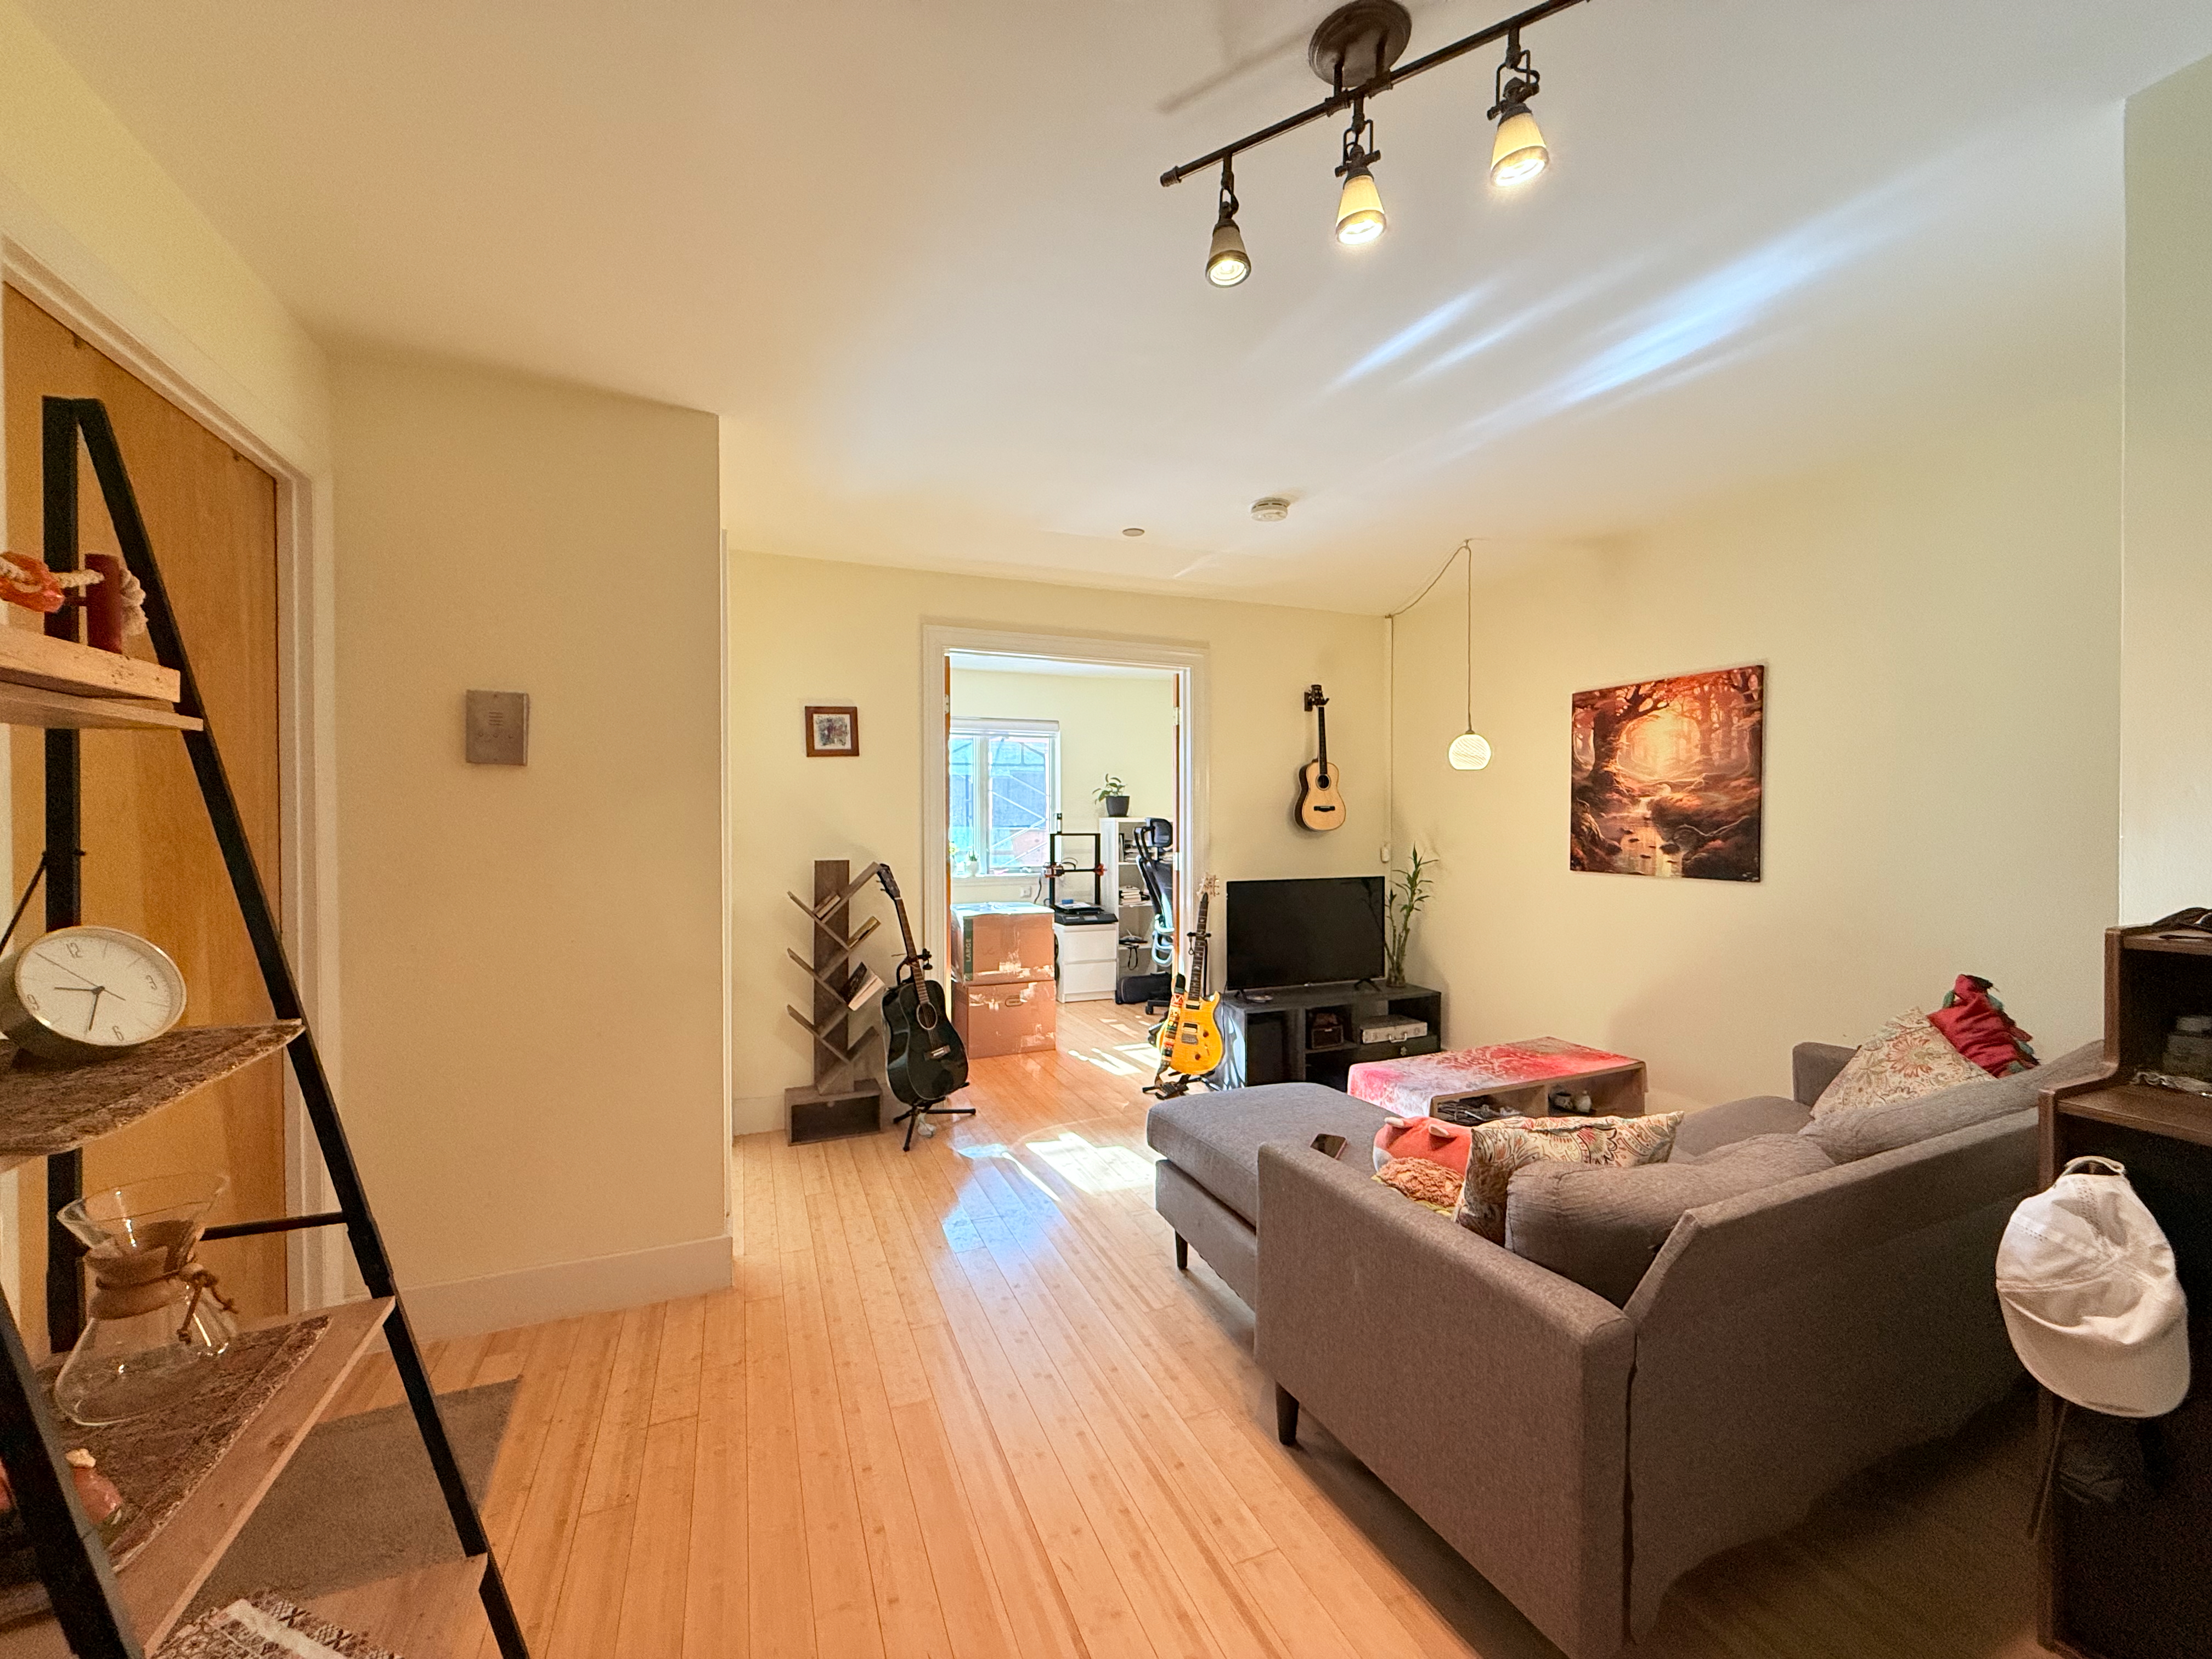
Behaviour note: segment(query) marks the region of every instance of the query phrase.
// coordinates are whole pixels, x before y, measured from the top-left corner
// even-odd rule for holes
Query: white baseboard
[[[501,1330],[711,1292],[729,1287],[733,1280],[732,1241],[725,1234],[675,1245],[442,1283],[400,1286],[410,1322],[418,1337],[434,1339]]]
[[[785,1130],[787,1127],[787,1114],[781,1094],[769,1096],[736,1098],[732,1102],[732,1137],[772,1130]]]

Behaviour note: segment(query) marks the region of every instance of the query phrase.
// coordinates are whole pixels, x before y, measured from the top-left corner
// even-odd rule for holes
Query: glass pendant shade
[[[1478,770],[1486,767],[1492,757],[1491,747],[1485,738],[1470,730],[1453,741],[1449,749],[1449,763],[1455,769]]]
[[[1364,244],[1382,236],[1388,224],[1372,175],[1364,166],[1346,175],[1340,197],[1335,230],[1336,240],[1349,246]]]
[[[1214,229],[1206,264],[1206,276],[1213,285],[1225,288],[1241,283],[1250,273],[1250,262],[1237,225],[1231,219],[1224,219]]]
[[[1548,152],[1538,125],[1525,103],[1513,103],[1504,108],[1495,139],[1489,178],[1495,185],[1508,187],[1525,183],[1544,170],[1548,163]]]

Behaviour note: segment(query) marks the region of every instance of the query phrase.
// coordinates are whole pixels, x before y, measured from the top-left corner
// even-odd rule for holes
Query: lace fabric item
[[[161,1649],[161,1659],[401,1659],[362,1636],[329,1623],[311,1612],[270,1594],[263,1594],[213,1610],[172,1634]]]

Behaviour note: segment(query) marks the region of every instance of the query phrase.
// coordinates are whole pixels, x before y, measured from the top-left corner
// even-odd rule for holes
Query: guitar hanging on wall
[[[1343,827],[1346,811],[1340,793],[1340,768],[1332,766],[1328,756],[1325,710],[1328,701],[1319,684],[1310,686],[1304,693],[1304,709],[1316,714],[1317,724],[1317,758],[1300,768],[1299,793],[1294,812],[1297,823],[1310,831],[1329,831]]]

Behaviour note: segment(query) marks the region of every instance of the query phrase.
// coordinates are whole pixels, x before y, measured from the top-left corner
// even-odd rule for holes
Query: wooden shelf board
[[[143,1645],[149,1652],[159,1645],[380,1328],[393,1303],[382,1297],[318,1310],[331,1322],[310,1355],[254,1416],[242,1434],[161,1530],[118,1574],[123,1595]],[[49,1614],[0,1632],[0,1659],[67,1654],[58,1626]]]
[[[465,1557],[321,1596],[307,1604],[310,1610],[331,1622],[365,1636],[377,1646],[411,1659],[443,1659],[465,1649],[459,1639],[481,1620],[479,1590],[484,1566],[484,1557]]]
[[[2212,1147],[2212,1099],[2138,1084],[2119,1084],[2057,1097],[2056,1103],[2061,1115],[2077,1117],[2171,1136]]]
[[[180,695],[180,677],[175,670],[46,634],[37,629],[0,625],[0,682],[88,696],[137,698],[173,703]]]
[[[197,718],[180,714],[165,704],[114,696],[88,696],[0,681],[0,724],[39,728],[200,731],[205,723]]]
[[[2127,935],[2123,941],[2124,948],[2130,951],[2212,957],[2212,938],[2201,933],[2177,931],[2169,934],[2143,933]]]
[[[0,1065],[0,1171],[35,1158],[51,1156],[114,1131],[284,1048],[303,1028],[301,1022],[291,1021],[241,1026],[181,1028],[109,1059],[72,1066],[43,1060],[6,1044],[0,1047],[8,1061]]]

